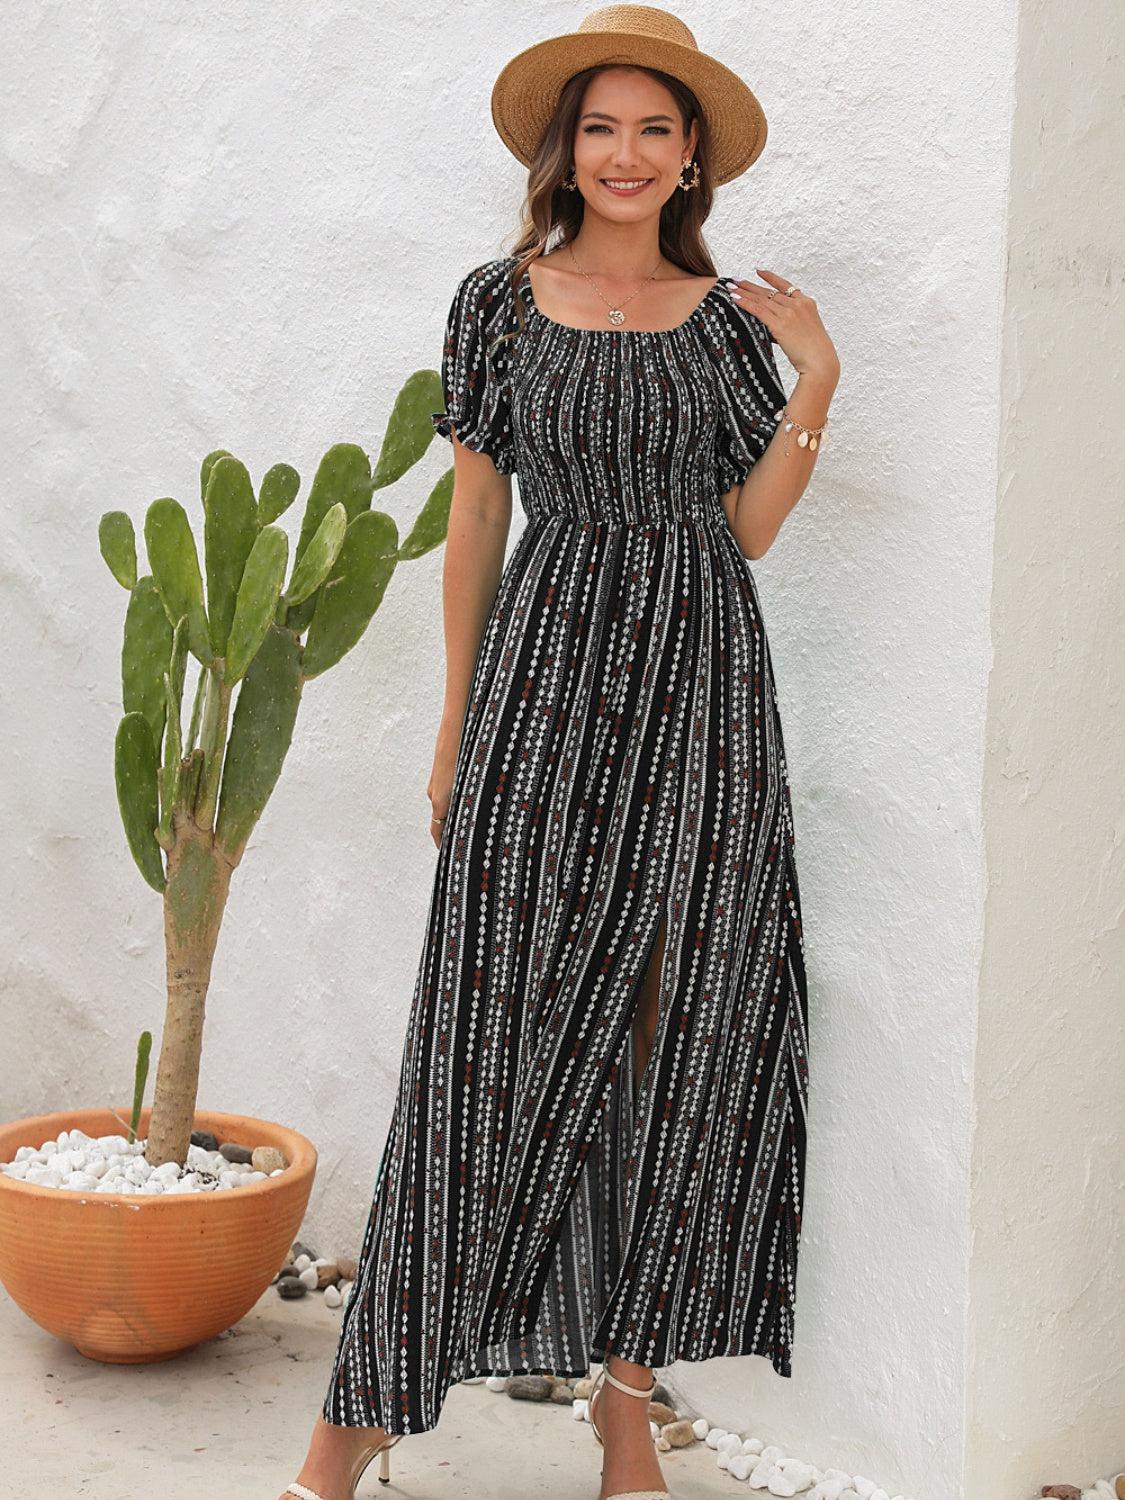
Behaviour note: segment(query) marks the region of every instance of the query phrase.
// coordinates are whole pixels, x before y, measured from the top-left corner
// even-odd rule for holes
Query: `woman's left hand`
[[[815,299],[798,289],[788,296],[786,292],[794,284],[770,270],[755,268],[776,292],[747,279],[733,278],[732,296],[763,322],[798,373],[835,382],[839,378],[840,364],[836,349],[821,320]]]

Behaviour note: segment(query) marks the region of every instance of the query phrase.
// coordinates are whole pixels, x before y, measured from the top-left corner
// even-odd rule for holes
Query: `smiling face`
[[[658,214],[665,201],[676,191],[685,160],[690,160],[698,136],[695,122],[685,137],[679,107],[670,91],[644,71],[616,66],[599,73],[587,87],[577,121],[573,146],[576,183],[588,205],[604,216],[620,221],[634,221]]]

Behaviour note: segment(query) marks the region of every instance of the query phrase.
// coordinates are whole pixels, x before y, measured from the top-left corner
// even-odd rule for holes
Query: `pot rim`
[[[52,1202],[86,1206],[126,1207],[137,1210],[187,1211],[191,1205],[198,1211],[229,1211],[211,1209],[210,1205],[219,1201],[215,1193],[140,1194],[67,1189],[32,1183],[0,1173],[0,1191],[19,1191],[31,1197],[49,1196]],[[223,1193],[223,1199],[241,1200],[285,1187],[315,1169],[318,1153],[311,1140],[293,1128],[272,1120],[230,1112],[197,1109],[194,1116],[195,1128],[210,1128],[210,1124],[252,1123],[276,1134],[280,1143],[286,1143],[289,1165],[279,1177],[272,1177]],[[57,1111],[0,1122],[0,1141],[14,1131],[28,1131],[42,1123],[57,1121],[56,1136],[67,1124],[97,1114],[110,1114],[112,1106],[92,1106]],[[49,1127],[42,1131],[37,1142],[16,1141],[12,1150],[23,1144],[41,1144],[50,1134]],[[152,1105],[141,1110],[142,1127],[151,1117]],[[127,1117],[132,1111],[132,1105],[117,1112]]]

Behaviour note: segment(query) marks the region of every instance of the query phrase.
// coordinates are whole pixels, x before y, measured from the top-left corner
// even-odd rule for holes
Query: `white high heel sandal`
[[[640,1390],[622,1381],[608,1371],[607,1362],[603,1362],[602,1366],[591,1388],[588,1400],[587,1413],[597,1441],[604,1446],[603,1440],[594,1417],[594,1402],[604,1378],[619,1389],[639,1398],[650,1400],[657,1383],[654,1376],[652,1384],[648,1388]],[[670,1492],[665,1489],[657,1490],[650,1489],[638,1491],[616,1492],[606,1500],[671,1500]]]
[[[390,1450],[401,1438],[404,1434],[391,1434],[378,1446],[363,1456],[357,1469],[351,1479],[351,1494],[354,1498],[356,1488],[366,1469],[376,1456],[380,1457],[379,1480],[385,1483],[390,1480]],[[323,1500],[319,1493],[297,1481],[293,1481],[283,1493],[297,1497],[301,1500]]]

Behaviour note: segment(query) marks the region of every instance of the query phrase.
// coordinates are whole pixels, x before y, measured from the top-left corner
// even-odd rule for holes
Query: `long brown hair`
[[[573,241],[583,221],[584,201],[581,194],[561,186],[570,171],[575,132],[585,90],[596,74],[620,64],[604,64],[579,71],[562,86],[559,103],[529,167],[528,188],[517,239],[509,253],[517,259],[511,277],[520,329],[526,324],[526,308],[517,288],[528,265],[544,253],[549,239],[555,235],[554,249]],[[686,191],[677,188],[662,207],[659,228],[660,253],[692,275],[718,275],[702,235],[702,226],[710,212],[714,195],[708,124],[696,95],[683,82],[659,70],[638,65],[638,70],[648,74],[669,89],[679,109],[685,137],[693,121],[698,121],[698,138],[694,154],[699,170],[699,184]]]

